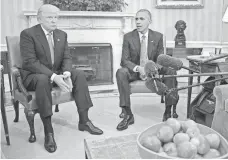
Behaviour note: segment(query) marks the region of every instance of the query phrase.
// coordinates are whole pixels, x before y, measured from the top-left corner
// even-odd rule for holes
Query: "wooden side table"
[[[181,58],[187,58],[187,56],[196,55],[201,55],[201,53],[203,49],[204,48],[168,48],[166,49],[167,53],[166,54],[174,57]]]
[[[2,65],[0,65],[1,73],[1,111],[3,123],[4,127],[5,133],[7,144],[8,145],[10,145],[10,141],[8,127],[6,114],[5,107],[5,103],[4,105],[5,101],[4,102],[5,95],[4,80],[3,71],[4,69]]]
[[[117,136],[101,138],[91,139],[84,139],[85,157],[87,159],[139,159],[141,158],[138,151],[137,144],[136,140],[139,133],[133,133],[133,134]]]
[[[201,55],[203,48],[167,48],[167,55],[168,55],[178,58],[182,58],[186,59],[188,55],[189,56],[196,55]],[[199,75],[197,79],[198,83],[200,83],[200,77]]]
[[[189,68],[191,68],[199,72],[200,73],[211,73],[222,72],[223,70],[220,71],[220,69],[225,66],[226,68],[228,67],[228,63],[223,60],[225,59],[220,59],[206,63],[203,63],[204,59],[205,61],[205,56],[188,56],[187,59],[189,62]],[[191,118],[190,117],[192,113],[191,100],[192,88],[188,88],[187,108],[187,118]],[[188,84],[189,86],[193,84],[193,77],[189,77],[188,80]],[[190,71],[189,70],[189,74],[194,74],[194,72]],[[217,85],[220,83],[218,82],[214,83]],[[223,66],[222,67],[218,67],[221,66]]]

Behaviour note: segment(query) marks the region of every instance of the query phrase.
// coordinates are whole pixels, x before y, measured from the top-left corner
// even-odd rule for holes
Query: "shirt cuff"
[[[54,77],[58,74],[53,73],[50,79],[51,81],[51,83],[53,83]]]
[[[137,69],[138,65],[136,65],[133,69],[134,72],[138,72]]]
[[[63,72],[63,74],[69,74],[67,75],[71,76],[71,72],[67,71]]]

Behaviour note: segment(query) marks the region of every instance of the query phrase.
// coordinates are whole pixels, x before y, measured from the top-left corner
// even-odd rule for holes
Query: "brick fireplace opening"
[[[78,43],[73,43],[69,44],[69,50],[72,56],[72,67],[81,70],[85,71],[85,75],[89,85],[102,85],[113,84],[113,61],[112,48],[111,44],[107,43],[86,43],[82,44]]]

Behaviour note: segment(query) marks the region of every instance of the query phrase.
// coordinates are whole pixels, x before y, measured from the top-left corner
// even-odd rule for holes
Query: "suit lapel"
[[[140,50],[141,48],[139,35],[137,30],[136,29],[133,33],[133,38],[132,38],[134,46],[136,49],[138,54],[140,54]]]
[[[38,40],[39,40],[42,45],[45,52],[45,54],[49,63],[51,64],[52,63],[51,60],[51,55],[49,47],[46,36],[45,35],[40,25],[38,25],[36,31],[37,29],[36,34],[36,36]]]
[[[149,29],[148,40],[148,48],[147,46],[148,50],[148,59],[151,59],[152,55],[152,51],[154,47],[155,39],[156,38],[153,31]]]

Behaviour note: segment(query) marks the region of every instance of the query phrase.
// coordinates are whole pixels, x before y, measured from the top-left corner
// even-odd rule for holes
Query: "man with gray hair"
[[[140,9],[136,14],[135,20],[136,24],[136,29],[124,35],[122,51],[121,66],[122,68],[118,69],[116,75],[118,88],[119,92],[120,106],[122,108],[122,112],[119,117],[124,119],[118,124],[117,129],[119,131],[127,129],[129,125],[134,124],[134,118],[133,114],[131,110],[130,99],[130,87],[129,83],[136,80],[147,80],[146,74],[144,70],[146,63],[150,60],[156,62],[159,55],[164,53],[163,40],[163,35],[160,33],[149,29],[149,26],[152,22],[152,17],[150,11],[146,9]],[[171,109],[173,101],[165,96],[166,107],[165,112],[163,115],[163,121],[167,120],[171,115]],[[163,83],[169,88],[176,88],[176,79],[168,79]],[[165,67],[159,68],[159,74],[172,74],[176,72]],[[154,86],[146,86],[150,89]]]
[[[103,131],[93,125],[93,124],[88,117],[88,109],[93,106],[90,96],[86,79],[83,71],[72,69],[72,57],[68,50],[67,34],[64,31],[57,29],[57,25],[59,9],[51,4],[46,4],[39,7],[37,18],[39,24],[22,31],[20,37],[20,48],[23,60],[21,72],[23,83],[28,91],[35,91],[37,106],[38,104],[40,116],[44,126],[45,140],[44,144],[45,148],[48,152],[56,152],[57,146],[54,137],[54,133],[51,120],[52,112],[52,100],[51,91],[53,86],[59,86],[63,91],[70,92],[72,91],[73,96],[75,100],[79,116],[79,120],[78,129],[81,131],[87,131],[92,134],[98,135],[103,134]],[[29,142],[36,142],[35,134],[30,136]]]

